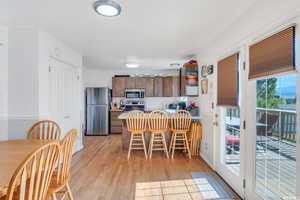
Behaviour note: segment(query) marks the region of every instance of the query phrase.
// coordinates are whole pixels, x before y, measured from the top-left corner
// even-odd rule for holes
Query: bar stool
[[[131,134],[130,142],[129,147],[128,155],[128,159],[130,158],[131,150],[144,150],[146,160],[147,158],[147,151],[145,143],[144,133],[146,130],[146,123],[147,123],[145,114],[141,111],[135,110],[129,112],[127,117],[126,120],[128,130]]]
[[[165,138],[165,133],[168,128],[168,115],[166,112],[158,110],[154,110],[156,111],[152,111],[149,115],[148,122],[148,126],[151,136],[150,135],[149,152],[149,157],[151,160],[152,156],[152,152],[155,151],[164,151],[168,159],[169,157],[166,141]]]
[[[189,157],[191,160],[191,154],[187,137],[187,132],[189,132],[191,123],[191,117],[190,113],[184,110],[179,110],[171,116],[171,120],[170,120],[172,135],[169,150],[171,154],[172,151],[172,158],[174,158],[174,151],[180,149],[187,151]]]

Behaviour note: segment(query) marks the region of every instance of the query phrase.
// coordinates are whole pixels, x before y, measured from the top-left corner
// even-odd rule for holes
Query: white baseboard
[[[201,151],[200,154],[200,155],[203,160],[214,170],[215,170],[215,168],[213,164],[212,165],[211,161],[209,161],[209,160],[204,154],[203,155]]]

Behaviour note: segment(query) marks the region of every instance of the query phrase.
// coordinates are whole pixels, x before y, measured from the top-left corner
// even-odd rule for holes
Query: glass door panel
[[[224,128],[223,133],[224,131],[224,151],[223,162],[231,172],[238,176],[240,175],[240,113],[239,108],[224,108],[225,110],[224,122],[225,122]]]
[[[296,87],[297,83],[297,78],[296,74],[291,74],[256,81],[256,153],[255,174],[255,190],[258,195],[264,199],[276,200],[277,199],[296,199],[296,139],[297,129],[296,122],[297,118],[296,107],[296,101],[297,91]]]

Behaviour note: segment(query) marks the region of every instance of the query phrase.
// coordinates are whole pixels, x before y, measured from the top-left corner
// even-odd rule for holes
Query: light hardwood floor
[[[136,182],[142,182],[163,181],[170,180],[187,179],[191,178],[190,172],[209,172],[214,173],[212,169],[200,158],[194,158],[190,160],[184,155],[179,152],[175,154],[174,159],[168,159],[160,152],[154,152],[153,155],[152,160],[146,160],[142,151],[137,152],[133,151],[129,162],[127,159],[127,152],[122,152],[121,135],[110,135],[112,136],[94,137],[86,137],[86,147],[74,156],[71,171],[72,175],[71,182],[71,189],[74,195],[74,198],[78,200],[134,200]]]

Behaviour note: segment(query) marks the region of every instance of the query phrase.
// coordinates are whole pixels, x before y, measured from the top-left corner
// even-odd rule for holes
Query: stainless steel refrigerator
[[[86,91],[86,134],[87,136],[108,135],[110,131],[109,130],[109,112],[111,97],[111,90],[108,88],[87,88]]]

